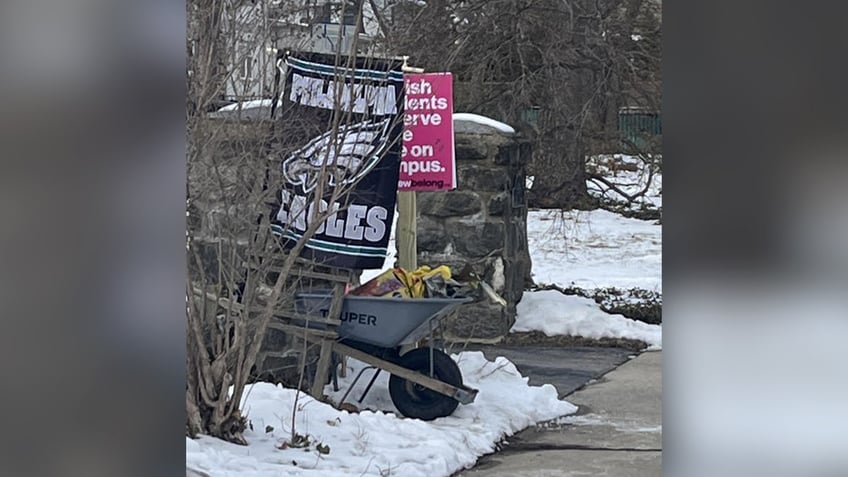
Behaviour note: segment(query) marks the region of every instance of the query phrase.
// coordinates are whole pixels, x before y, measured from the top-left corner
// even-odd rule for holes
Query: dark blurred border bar
[[[845,373],[844,343],[848,333],[844,302],[848,273],[848,187],[848,128],[845,49],[848,33],[843,24],[848,6],[841,2],[695,1],[664,1],[664,278],[664,471],[670,476],[848,475],[848,413],[848,381],[837,377]]]
[[[0,291],[4,329],[0,335],[5,433],[0,439],[0,475],[135,476],[184,475],[185,143],[185,4],[171,1],[39,0],[5,2],[0,8],[0,144],[0,211]]]

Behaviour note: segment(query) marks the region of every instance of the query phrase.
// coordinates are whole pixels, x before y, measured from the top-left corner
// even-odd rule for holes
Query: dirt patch
[[[623,338],[602,338],[598,339],[575,336],[546,336],[543,332],[533,331],[531,332],[509,333],[500,344],[505,345],[526,346],[571,347],[616,347],[634,351],[641,351],[649,346],[643,341]]]
[[[628,289],[623,289],[611,287],[588,290],[577,287],[562,287],[555,285],[538,285],[532,290],[555,290],[567,295],[574,295],[592,299],[597,303],[604,312],[612,314],[620,314],[628,318],[650,324],[660,325],[662,321],[662,295],[658,292],[636,288]]]
[[[662,225],[662,209],[643,204],[636,208],[626,202],[609,200],[601,200],[599,206],[599,208],[621,215],[627,218],[656,221],[656,225]]]

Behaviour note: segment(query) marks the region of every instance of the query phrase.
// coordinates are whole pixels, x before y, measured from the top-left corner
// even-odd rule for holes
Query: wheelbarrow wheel
[[[459,403],[454,399],[426,388],[395,375],[391,375],[389,382],[389,390],[392,401],[397,409],[406,417],[417,418],[424,420],[431,420],[452,414]],[[461,386],[463,381],[460,369],[450,356],[441,351],[433,349],[433,370],[435,378],[453,386]],[[430,370],[430,348],[417,348],[401,356],[398,364],[404,367],[429,376]]]

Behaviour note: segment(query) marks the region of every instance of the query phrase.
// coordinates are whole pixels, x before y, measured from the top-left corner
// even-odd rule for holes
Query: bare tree
[[[456,109],[485,114],[519,126],[535,139],[534,159],[528,172],[537,177],[529,196],[531,206],[552,207],[594,207],[595,201],[587,194],[585,164],[587,155],[618,141],[617,116],[620,107],[638,105],[659,110],[661,97],[661,57],[660,4],[658,0],[430,0],[426,2],[394,2],[384,9],[373,7],[378,13],[386,42],[396,52],[408,52],[415,63],[431,71],[452,71],[457,79]]]
[[[329,217],[345,211],[351,192],[359,181],[340,176],[343,139],[342,128],[351,121],[351,109],[341,104],[342,94],[337,90],[328,123],[316,124],[314,118],[289,117],[285,124],[274,120],[246,121],[238,113],[226,116],[208,114],[217,107],[228,86],[237,84],[246,91],[252,86],[234,67],[268,44],[268,30],[262,26],[268,11],[262,4],[217,0],[195,0],[189,3],[190,58],[188,76],[188,134],[187,247],[189,270],[186,283],[187,307],[187,387],[186,391],[187,435],[194,436],[201,433],[243,444],[246,421],[240,410],[245,387],[254,377],[254,368],[271,322],[278,310],[291,306],[295,292],[301,285],[296,268],[301,251]],[[270,221],[280,194],[282,181],[281,158],[303,149],[303,137],[314,137],[316,130],[323,132],[323,146],[311,152],[310,191],[307,204],[288,212],[295,219],[271,232]],[[354,67],[355,41],[347,55],[336,54],[336,66]],[[298,238],[285,247],[282,237],[294,231]],[[300,381],[303,385],[306,349],[301,352]],[[345,88],[345,78],[338,77],[335,88]],[[339,204],[339,208],[327,207],[327,203]]]

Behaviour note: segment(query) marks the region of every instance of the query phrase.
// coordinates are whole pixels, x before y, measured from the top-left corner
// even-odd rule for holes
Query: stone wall
[[[193,254],[187,259],[190,276],[198,287],[203,274],[208,283],[215,283],[220,279],[219,272],[230,273],[243,270],[238,264],[247,259],[247,245],[250,234],[255,233],[257,214],[267,214],[267,207],[254,199],[256,185],[262,183],[266,158],[270,151],[268,144],[273,124],[261,121],[237,121],[218,118],[209,121],[207,125],[211,137],[202,154],[191,155],[188,166],[188,183],[190,200],[188,205],[187,226],[193,241],[192,248],[201,264],[197,265]],[[266,380],[283,382],[290,384],[297,382],[299,358],[290,336],[276,329],[268,329],[257,362],[257,374]],[[210,323],[216,323],[215,315],[221,311],[209,300],[205,319]],[[224,270],[219,270],[219,259],[225,263]]]
[[[472,122],[455,121],[455,147],[457,162],[458,189],[447,192],[417,192],[418,219],[418,263],[434,265],[446,264],[457,270],[468,262],[509,303],[506,308],[489,301],[464,306],[447,324],[447,338],[452,341],[496,342],[504,336],[515,322],[515,308],[530,277],[531,262],[528,249],[526,228],[527,210],[525,194],[525,167],[532,155],[529,142],[509,133],[504,133],[492,127]]]

